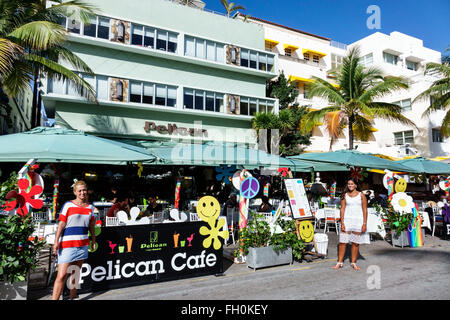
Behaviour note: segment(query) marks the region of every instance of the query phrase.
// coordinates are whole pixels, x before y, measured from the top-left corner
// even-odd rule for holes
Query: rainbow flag
[[[422,223],[422,219],[418,211],[418,208],[416,203],[413,209],[413,211],[414,217],[409,227],[408,228],[408,238],[410,245],[410,247],[422,247],[424,243],[424,241],[421,227]]]

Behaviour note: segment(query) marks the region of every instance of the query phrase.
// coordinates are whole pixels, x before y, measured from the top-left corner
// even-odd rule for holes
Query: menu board
[[[294,219],[311,218],[312,214],[307,197],[303,181],[302,179],[286,179],[284,180],[293,216]]]

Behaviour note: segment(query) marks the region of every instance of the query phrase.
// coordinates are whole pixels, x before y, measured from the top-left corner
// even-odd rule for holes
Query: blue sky
[[[442,52],[450,45],[450,0],[424,0],[420,1],[414,0],[347,0],[228,0],[246,8],[242,13],[315,34],[330,38],[336,41],[349,44],[377,31],[387,34],[393,31],[398,31],[422,39],[426,47]],[[381,18],[381,29],[368,29],[366,23],[370,15],[366,11],[370,5],[376,5],[380,8]],[[225,10],[219,0],[204,0],[207,9],[224,13]]]

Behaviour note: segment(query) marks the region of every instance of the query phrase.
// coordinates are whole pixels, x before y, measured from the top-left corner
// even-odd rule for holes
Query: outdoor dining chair
[[[190,217],[189,221],[198,221],[200,220],[197,214],[198,213],[192,212],[190,212]]]
[[[433,221],[432,236],[434,236],[436,225],[437,224],[444,226],[443,225],[443,218],[441,214],[439,213],[439,209],[437,206],[433,206],[432,208],[433,216]]]
[[[329,224],[334,224],[335,228],[336,234],[339,234],[338,220],[336,217],[335,210],[337,209],[329,207],[325,207],[324,210],[324,216],[325,216],[324,220],[325,225],[324,226],[324,233],[328,232],[327,231],[327,228]]]
[[[226,223],[228,227],[229,236],[226,240],[226,244],[228,244],[228,242],[231,236],[232,241],[233,245],[236,241],[235,240],[235,231],[239,229],[238,224],[239,222],[237,214],[236,216],[236,212],[235,208],[226,208]]]

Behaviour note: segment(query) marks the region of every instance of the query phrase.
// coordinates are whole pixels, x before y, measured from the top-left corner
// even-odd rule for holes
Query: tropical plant
[[[425,75],[435,75],[440,76],[438,80],[434,81],[430,87],[415,98],[412,102],[427,99],[431,102],[429,106],[422,115],[423,118],[438,110],[447,110],[442,123],[440,132],[443,137],[450,137],[450,62],[446,61],[441,64],[435,63],[427,63],[424,72]],[[450,51],[448,47],[446,51]]]
[[[37,254],[43,247],[46,242],[35,237],[31,237],[34,231],[34,226],[31,214],[24,217],[17,215],[0,215],[0,281],[7,281],[11,283],[19,281],[25,281],[28,273],[37,267]]]
[[[309,133],[318,125],[325,121],[331,138],[335,140],[346,126],[348,129],[349,149],[353,149],[355,136],[365,142],[373,130],[373,119],[380,118],[416,127],[414,123],[402,114],[402,108],[396,104],[384,102],[379,102],[375,100],[401,89],[407,89],[409,86],[406,79],[400,77],[384,76],[381,70],[375,67],[366,68],[360,64],[359,47],[353,47],[343,59],[342,67],[331,74],[336,78],[337,87],[322,79],[314,77],[314,82],[309,85],[309,96],[314,97],[320,97],[326,99],[330,105],[319,110],[312,110],[302,118],[301,129],[303,133]]]
[[[6,200],[6,195],[11,191],[16,190],[16,192],[18,187],[17,185],[18,177],[17,173],[13,171],[10,175],[8,179],[7,179],[2,183],[0,185],[0,208],[5,204]]]
[[[47,0],[1,0],[0,8],[0,85],[8,96],[14,98],[19,92],[31,87],[33,88],[32,110],[32,127],[39,125],[41,107],[39,86],[42,78],[67,81],[78,92],[92,101],[96,101],[95,93],[91,86],[78,75],[76,71],[92,74],[92,70],[75,54],[66,45],[68,32],[58,23],[67,17],[88,24],[93,16],[95,10],[93,6],[77,0],[68,1],[58,0],[56,5],[47,7]],[[66,67],[67,63],[71,67]],[[73,71],[69,68],[77,70]]]
[[[279,100],[279,109],[282,110],[295,105],[295,101],[299,93],[296,86],[295,82],[290,82],[286,77],[283,70],[279,75],[275,80],[269,81],[266,84],[266,96],[269,97],[275,98]]]
[[[235,257],[239,256],[241,252],[245,255],[248,255],[250,247],[255,248],[264,247],[272,245],[275,251],[281,251],[292,247],[294,257],[300,260],[302,257],[305,246],[303,241],[298,239],[296,233],[296,228],[294,220],[289,220],[277,219],[275,225],[280,227],[283,231],[282,233],[272,233],[268,222],[264,220],[263,215],[253,212],[249,212],[251,218],[248,221],[248,225],[240,231],[240,239],[238,248],[234,251]]]
[[[235,5],[234,1],[229,3],[228,0],[220,0],[222,5],[223,5],[227,13],[227,17],[230,17],[230,14],[235,11],[240,10],[246,10],[246,8],[240,5]]]

